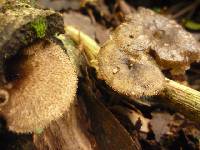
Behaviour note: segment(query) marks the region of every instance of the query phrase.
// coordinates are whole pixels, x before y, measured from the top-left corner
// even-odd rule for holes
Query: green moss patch
[[[37,18],[33,23],[32,21],[31,26],[34,30],[35,31],[38,38],[43,38],[45,35],[47,28],[47,23],[45,18],[41,17]]]

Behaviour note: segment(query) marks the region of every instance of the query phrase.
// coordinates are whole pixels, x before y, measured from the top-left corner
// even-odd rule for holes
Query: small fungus
[[[8,126],[10,130],[21,133],[27,133],[36,131],[38,129],[42,129],[46,127],[53,120],[55,120],[62,116],[64,112],[68,111],[69,107],[73,100],[76,92],[77,84],[77,77],[74,68],[65,52],[56,44],[52,42],[47,41],[43,41],[34,44],[25,49],[20,52],[20,60],[14,61],[15,65],[11,64],[16,68],[10,70],[9,74],[11,74],[11,76],[8,78],[13,85],[13,87],[8,90],[10,96],[8,101],[5,105],[1,107],[1,112],[7,121]],[[16,75],[12,76],[12,73]]]

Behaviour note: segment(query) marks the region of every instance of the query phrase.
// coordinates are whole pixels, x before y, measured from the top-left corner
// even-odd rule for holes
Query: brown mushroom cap
[[[126,94],[131,96],[154,95],[162,90],[164,82],[164,77],[157,65],[158,64],[161,69],[171,69],[172,73],[177,74],[183,73],[189,67],[190,63],[195,61],[200,60],[200,47],[198,43],[191,34],[186,31],[179,25],[173,20],[171,20],[148,9],[140,8],[137,13],[132,14],[126,18],[126,22],[117,27],[105,45],[101,48],[98,56],[99,66],[99,70],[100,74],[105,81],[115,90],[121,93]]]
[[[126,95],[135,97],[149,95],[156,95],[163,88],[164,78],[161,72],[157,66],[156,65],[153,59],[147,55],[142,51],[137,51],[137,53],[129,53],[123,49],[119,48],[117,43],[111,38],[101,49],[98,56],[99,66],[99,71],[102,78],[103,79],[115,90]]]
[[[57,45],[51,42],[47,43],[43,41],[35,44],[31,46],[24,50],[24,61],[19,65],[20,71],[20,78],[13,82],[13,87],[10,91],[10,98],[7,104],[2,108],[2,112],[6,119],[8,124],[9,129],[13,131],[22,133],[27,132],[32,132],[40,128],[44,128],[53,120],[55,120],[62,116],[65,111],[67,111],[74,98],[76,92],[77,84],[77,77],[75,72],[75,68],[71,64],[69,59],[65,52]]]
[[[134,27],[134,24],[130,23],[123,23],[119,26],[118,26],[112,34],[112,38],[120,49],[124,51],[131,52],[129,53],[134,53],[138,51],[144,51],[149,49],[151,43],[151,39],[149,37],[147,33],[150,31],[146,31],[142,28],[144,27],[140,25]]]
[[[133,32],[139,26],[143,32],[140,32],[140,36],[146,36],[147,41],[152,41],[150,42],[145,42],[147,47],[149,47],[150,52],[154,51],[153,52],[157,63],[162,69],[171,69],[174,74],[179,74],[184,73],[185,70],[188,69],[191,63],[200,60],[200,45],[192,35],[188,32],[183,29],[181,25],[177,24],[176,21],[170,19],[164,16],[160,15],[156,13],[151,10],[143,8],[140,8],[137,13],[127,17],[127,24],[131,25],[129,32]],[[136,41],[136,38],[133,38],[133,41]],[[143,42],[145,41],[141,41],[139,42]]]

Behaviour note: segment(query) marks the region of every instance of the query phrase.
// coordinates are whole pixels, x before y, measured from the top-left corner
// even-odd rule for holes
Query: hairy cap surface
[[[2,110],[4,115],[7,120],[9,129],[16,132],[32,132],[40,128],[44,128],[53,120],[55,120],[62,116],[63,113],[68,110],[70,105],[73,101],[76,92],[77,84],[77,79],[74,67],[72,65],[68,57],[62,49],[57,45],[51,42],[49,43],[45,41],[34,44],[23,51],[23,56],[24,60],[20,63],[18,67],[19,71],[19,78],[13,81],[13,87],[10,91],[10,98],[7,104]]]
[[[129,53],[123,50],[121,50],[112,38],[111,38],[101,49],[98,56],[99,66],[99,71],[101,75],[102,79],[104,79],[108,85],[109,85],[115,90],[121,93],[125,94],[129,96],[134,96],[134,97],[150,95],[156,95],[159,91],[163,89],[164,77],[152,58],[147,55],[143,52],[131,53]]]

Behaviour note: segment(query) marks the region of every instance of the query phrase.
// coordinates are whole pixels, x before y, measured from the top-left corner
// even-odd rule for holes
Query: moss
[[[45,35],[47,27],[47,23],[45,18],[41,17],[37,18],[34,22],[31,23],[31,27],[34,29],[38,38],[43,38]]]

